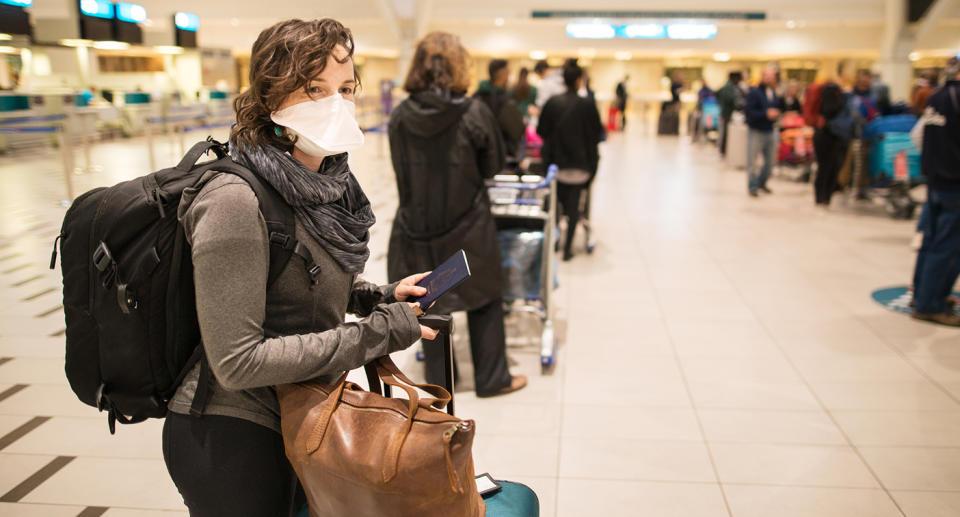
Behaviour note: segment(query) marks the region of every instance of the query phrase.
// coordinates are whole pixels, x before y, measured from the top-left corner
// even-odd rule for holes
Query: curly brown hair
[[[252,47],[250,66],[250,87],[235,99],[234,105],[237,121],[231,132],[231,142],[246,147],[270,144],[286,151],[292,150],[293,142],[286,136],[276,134],[270,114],[281,105],[288,95],[302,88],[306,92],[312,80],[325,69],[329,58],[338,45],[344,47],[348,53],[339,62],[344,63],[353,58],[354,42],[351,31],[336,20],[326,18],[308,21],[293,19],[280,22],[262,31]],[[361,80],[356,76],[358,88]]]
[[[443,32],[431,32],[418,42],[410,68],[404,84],[404,89],[411,94],[431,89],[449,90],[455,93],[465,93],[469,87],[471,58],[469,53],[456,35]]]

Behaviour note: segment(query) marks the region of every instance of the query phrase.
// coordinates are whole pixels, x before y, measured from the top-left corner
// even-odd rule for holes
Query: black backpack
[[[268,229],[271,244],[268,288],[276,279],[295,252],[307,261],[308,269],[315,268],[308,253],[296,242],[294,212],[274,189],[249,170],[233,162],[227,153],[227,146],[209,138],[193,146],[177,166],[106,188],[97,188],[78,197],[66,213],[59,237],[66,325],[65,371],[70,385],[81,401],[108,413],[109,432],[114,433],[116,421],[127,424],[166,416],[167,404],[186,375],[200,361],[201,376],[191,413],[200,414],[206,401],[211,374],[202,350],[196,310],[191,252],[176,215],[183,190],[195,186],[208,169],[234,174],[244,179],[255,192]],[[212,150],[218,159],[199,164],[197,160]],[[55,268],[57,253],[55,240],[50,267]]]
[[[846,99],[842,88],[836,83],[832,82],[828,82],[821,87],[821,97],[820,114],[828,121],[840,115],[846,104]]]

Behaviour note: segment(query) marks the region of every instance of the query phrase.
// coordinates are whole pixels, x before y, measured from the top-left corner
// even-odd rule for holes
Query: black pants
[[[280,434],[263,426],[238,418],[210,415],[197,418],[173,413],[169,413],[165,420],[162,438],[163,454],[168,471],[190,512],[191,517],[234,517],[238,516],[275,517],[294,517],[305,504],[305,497],[292,467],[285,456],[283,440]]]
[[[818,167],[815,183],[815,204],[829,205],[832,195],[836,191],[839,172],[843,165],[846,156],[847,144],[844,140],[834,135],[825,129],[816,129],[814,136],[814,146]]]
[[[557,182],[557,196],[560,210],[558,210],[558,219],[561,214],[567,217],[568,224],[564,246],[564,251],[568,254],[572,252],[572,245],[574,240],[576,228],[581,216],[581,212],[580,208],[582,193],[586,185],[577,185],[561,183]]]
[[[727,144],[728,133],[730,118],[721,118],[721,131],[720,142],[719,146],[721,155],[725,156]]]
[[[478,309],[467,312],[471,352],[474,367],[475,389],[478,396],[489,396],[497,394],[501,389],[509,386],[512,378],[509,372],[505,351],[506,342],[502,301],[498,300]],[[423,340],[426,379],[429,384],[444,385],[444,366],[446,359],[443,354],[443,347],[439,340]],[[456,365],[454,373],[456,379]]]

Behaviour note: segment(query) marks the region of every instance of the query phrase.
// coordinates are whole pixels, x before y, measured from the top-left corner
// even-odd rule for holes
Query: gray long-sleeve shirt
[[[297,222],[296,238],[309,249],[321,271],[317,285],[312,285],[303,260],[295,255],[268,291],[266,286],[269,266],[269,245],[267,229],[254,193],[246,182],[231,174],[209,173],[197,187],[184,192],[178,214],[192,249],[198,315],[204,351],[214,377],[204,413],[241,418],[280,431],[279,407],[274,386],[318,378],[330,382],[345,371],[356,368],[377,357],[406,348],[420,338],[420,326],[408,303],[391,303],[394,286],[377,287],[345,272]],[[199,364],[185,379],[170,402],[169,409],[178,414],[189,414],[199,378]],[[359,322],[343,323],[347,311],[366,317]]]

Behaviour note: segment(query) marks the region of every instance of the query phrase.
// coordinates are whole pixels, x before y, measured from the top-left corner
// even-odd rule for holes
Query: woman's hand
[[[421,334],[421,339],[430,340],[434,340],[438,335],[438,331],[430,328],[420,324]],[[409,303],[409,305],[417,317],[424,315],[419,303]]]
[[[400,302],[406,301],[409,297],[419,297],[427,294],[427,289],[415,285],[431,273],[427,272],[405,278],[396,286],[394,295],[396,300]]]

